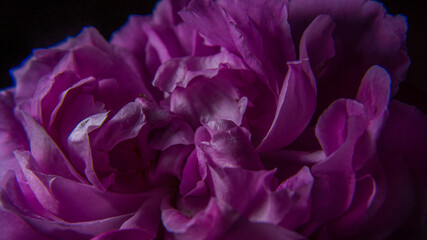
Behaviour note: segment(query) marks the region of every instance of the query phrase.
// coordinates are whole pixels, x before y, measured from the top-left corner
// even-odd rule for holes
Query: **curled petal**
[[[97,178],[93,168],[93,164],[92,149],[91,144],[89,138],[89,133],[97,129],[103,124],[107,117],[108,113],[100,113],[89,117],[80,122],[71,133],[68,138],[67,142],[70,156],[70,160],[73,165],[80,174],[85,175],[85,171],[87,178],[91,183],[100,187],[102,186]],[[84,169],[92,169],[91,173]]]
[[[308,25],[317,17],[322,14],[328,14],[336,24],[333,34],[334,40],[335,56],[328,61],[324,72],[320,75],[316,75],[319,95],[318,104],[319,114],[335,100],[341,98],[352,98],[356,95],[360,80],[368,69],[375,64],[387,69],[391,76],[391,96],[396,95],[399,84],[403,81],[410,62],[407,52],[406,43],[406,37],[407,23],[405,17],[400,15],[392,16],[388,14],[381,3],[375,1],[355,0],[344,1],[334,0],[322,0],[318,1],[306,0],[291,0],[288,5],[289,9],[289,21],[291,26],[294,42],[299,42]]]
[[[385,69],[378,66],[372,66],[366,73],[362,80],[356,99],[358,101],[364,105],[368,120],[371,120],[380,117],[386,109],[390,99],[390,86],[391,82],[389,74],[387,73]]]
[[[316,106],[316,84],[309,64],[307,60],[303,60],[301,61],[288,63],[289,69],[281,90],[274,119],[269,131],[257,148],[258,151],[276,150],[285,147],[298,137],[303,131],[310,121]]]
[[[23,111],[17,110],[16,113],[17,117],[21,122],[27,134],[30,144],[31,154],[37,164],[42,172],[48,174],[52,174],[83,182],[84,181],[79,175],[70,163],[61,150],[45,131],[33,118]]]
[[[211,163],[222,168],[223,167],[227,167],[249,169],[261,169],[262,167],[258,154],[249,141],[249,133],[243,128],[236,126],[233,122],[224,120],[220,121],[211,121],[205,124],[206,131],[209,132],[210,138],[209,140],[197,142],[197,146],[201,149],[212,162]]]
[[[245,61],[272,90],[275,95],[279,93],[279,87],[283,81],[286,70],[286,62],[295,60],[295,55],[293,43],[290,37],[290,28],[287,21],[287,12],[285,1],[252,1],[249,3],[242,3],[239,1],[220,1],[216,2],[204,0],[202,1],[191,1],[187,8],[180,12],[180,15],[184,21],[192,26],[200,32],[210,44],[224,47],[230,51],[241,55]],[[244,11],[241,10],[244,5]]]
[[[247,98],[239,96],[236,89],[226,80],[226,75],[219,74],[216,77],[209,79],[202,77],[192,81],[186,88],[179,88],[174,91],[171,96],[171,111],[183,115],[185,120],[190,123],[193,127],[200,126],[200,123],[205,123],[214,120],[230,120],[239,125],[241,124],[243,115],[247,106]]]
[[[177,87],[186,87],[192,79],[198,76],[204,76],[208,78],[212,77],[218,74],[218,71],[225,66],[235,69],[244,69],[245,67],[241,59],[233,54],[223,50],[223,51],[212,56],[200,57],[188,57],[171,59],[162,64],[156,73],[156,75],[153,81],[153,85],[165,92],[172,92]]]
[[[299,48],[300,52],[300,60],[308,58],[310,62],[311,67],[315,76],[318,77],[324,70],[325,72],[326,63],[329,59],[335,56],[334,42],[332,35],[335,25],[332,18],[328,15],[320,15],[313,20],[304,32],[304,33],[301,39]]]

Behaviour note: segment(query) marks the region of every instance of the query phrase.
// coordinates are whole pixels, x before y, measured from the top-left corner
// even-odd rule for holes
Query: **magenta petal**
[[[171,111],[184,116],[184,119],[194,127],[200,126],[200,123],[206,123],[212,120],[230,120],[239,125],[241,124],[243,115],[247,106],[247,98],[240,96],[235,88],[227,81],[226,76],[219,75],[213,78],[207,79],[202,77],[192,81],[186,88],[177,88],[171,95]]]
[[[382,115],[386,109],[390,98],[390,87],[391,81],[389,75],[384,68],[377,66],[373,66],[368,70],[363,78],[357,95],[356,100],[364,105],[367,116],[369,120],[376,118]]]
[[[22,180],[18,180],[16,175],[12,171],[8,171],[1,179],[0,202],[3,210],[16,214],[35,215],[35,216],[52,217],[52,216],[41,204],[33,193],[31,188],[32,187],[22,182],[26,180],[24,175]]]
[[[363,224],[363,231],[367,235],[371,234],[379,238],[383,238],[390,234],[392,230],[397,228],[409,220],[409,224],[402,229],[403,234],[410,232],[421,237],[421,239],[424,234],[422,230],[425,224],[427,210],[426,209],[427,196],[424,183],[427,182],[426,172],[427,166],[425,159],[427,152],[426,144],[427,128],[427,116],[414,107],[397,101],[391,101],[389,105],[389,115],[378,141],[378,154],[385,173],[388,189],[386,193],[385,200],[381,207],[374,216]],[[362,233],[359,238],[366,238]],[[416,182],[421,183],[420,185],[414,183]]]
[[[4,90],[6,91],[0,91],[0,178],[5,174],[7,170],[14,170],[17,172],[19,168],[19,165],[15,159],[13,152],[15,150],[28,150],[29,148],[27,139],[22,127],[19,122],[16,118],[13,112],[13,108],[15,107],[15,103],[13,97],[13,91]]]
[[[334,152],[346,141],[347,137],[350,133],[348,129],[349,118],[353,117],[355,119],[359,118],[361,122],[364,114],[364,106],[361,104],[353,100],[347,100],[341,99],[334,102],[321,116],[316,127],[316,135],[324,151],[327,156],[331,155]]]
[[[142,230],[138,229],[125,229],[123,230],[116,230],[104,233],[101,234],[93,238],[90,239],[93,240],[124,240],[122,239],[131,240],[152,240],[153,238],[151,235]]]
[[[183,176],[183,171],[184,165],[188,157],[192,151],[194,147],[190,145],[191,146],[185,145],[175,145],[168,148],[161,152],[156,166],[150,169],[149,176],[150,182],[154,184],[159,184],[167,182],[171,180],[171,177],[173,177],[172,180],[177,179],[181,180]]]
[[[341,148],[330,158],[319,164],[312,167],[312,173],[315,179],[313,188],[312,207],[312,211],[310,221],[304,228],[303,232],[306,234],[311,234],[315,229],[323,224],[327,221],[336,218],[345,212],[350,205],[353,198],[355,183],[355,176],[351,165],[352,155],[351,144],[347,144],[347,146]]]
[[[352,204],[348,211],[344,214],[337,220],[332,223],[331,226],[327,226],[334,232],[334,237],[341,239],[345,239],[351,236],[353,236],[358,232],[361,225],[365,221],[367,217],[369,212],[369,208],[371,205],[376,193],[376,186],[375,181],[371,176],[367,175],[359,180],[357,182],[355,193]]]
[[[0,239],[9,240],[18,240],[29,239],[29,237],[34,240],[53,240],[53,238],[49,237],[38,232],[15,214],[10,213],[0,210],[0,228],[1,230],[0,235]]]
[[[198,161],[197,154],[194,150],[188,157],[183,169],[182,174],[182,179],[180,185],[180,191],[181,196],[187,196],[187,194],[200,196],[207,193],[207,189],[206,184],[204,181],[206,179],[206,175],[201,173],[204,170],[201,170],[202,167]]]
[[[161,214],[160,209],[160,205],[163,195],[157,195],[145,201],[132,217],[122,224],[120,230],[129,230],[136,229],[141,230],[140,234],[144,233],[147,239],[154,239],[157,234],[159,226]]]
[[[207,78],[215,76],[221,68],[226,66],[235,69],[244,69],[245,66],[241,59],[235,55],[224,50],[219,53],[212,56],[200,57],[188,57],[171,59],[162,64],[159,68],[153,81],[153,85],[165,92],[172,92],[177,87],[186,87],[192,79],[198,76],[203,76]]]
[[[70,160],[73,165],[79,173],[83,176],[86,174],[87,179],[93,184],[96,185],[102,189],[102,185],[100,184],[98,179],[95,174],[93,167],[93,163],[92,152],[91,146],[89,138],[89,133],[100,127],[103,123],[107,117],[107,113],[100,113],[89,117],[85,119],[76,126],[69,136],[67,141],[68,145],[68,151],[70,156]],[[90,172],[84,169],[91,169]]]
[[[318,103],[319,113],[325,109],[335,100],[339,98],[353,98],[363,74],[373,65],[378,65],[387,69],[391,75],[392,83],[392,96],[397,93],[398,85],[403,81],[410,62],[406,47],[406,20],[402,15],[394,16],[388,15],[382,4],[376,1],[354,0],[345,1],[333,0],[322,0],[318,1],[308,0],[294,0],[289,2],[289,20],[294,41],[298,42],[309,24],[317,17],[322,14],[327,14],[331,16],[336,25],[333,35],[334,39],[335,57],[331,58],[327,63],[324,74],[318,78]]]
[[[304,166],[298,173],[293,176],[282,183],[277,189],[286,189],[293,198],[292,205],[289,211],[280,223],[280,226],[285,227],[289,229],[295,229],[303,224],[309,220],[311,213],[311,204],[312,198],[311,193],[314,182],[314,179],[308,167]]]
[[[212,178],[212,183],[210,187],[211,194],[220,200],[226,202],[242,215],[248,215],[256,221],[262,221],[269,218],[274,218],[283,212],[274,211],[279,209],[280,205],[273,204],[275,200],[281,200],[285,206],[289,199],[287,195],[279,196],[275,197],[270,195],[269,187],[274,173],[273,171],[252,171],[236,168],[210,168],[209,171]],[[247,191],[244,186],[251,186],[251,190]]]
[[[219,239],[222,235],[232,224],[238,217],[238,214],[232,210],[229,206],[224,203],[213,198],[211,198],[207,206],[190,218],[190,217],[184,215],[179,211],[170,207],[162,210],[162,221],[166,229],[170,232],[174,233],[175,239],[181,240],[190,239],[208,239],[210,240]]]
[[[103,104],[96,104],[93,94],[88,94],[88,91],[94,90],[97,86],[96,79],[92,77],[84,79],[82,79],[60,94],[57,102],[52,102],[49,104],[53,104],[57,103],[51,113],[46,120],[48,124],[46,127],[47,131],[53,135],[52,137],[60,139],[61,143],[65,144],[67,137],[78,122],[93,114],[98,113],[103,108]]]
[[[93,238],[90,239],[92,240],[124,240],[122,239],[131,240],[152,240],[153,236],[140,229],[125,229],[123,230],[116,230],[107,232],[99,235]]]
[[[141,128],[145,122],[145,117],[142,110],[142,104],[138,101],[127,103],[119,112],[118,112],[101,128],[99,133],[96,136],[93,142],[93,145],[105,151],[109,151],[116,145],[120,142],[133,138],[137,136]]]
[[[326,154],[326,159],[312,167],[312,173],[315,179],[313,190],[313,209],[310,221],[304,228],[303,232],[310,234],[318,227],[327,221],[336,218],[345,212],[349,207],[353,198],[356,181],[356,176],[353,167],[353,155],[354,155],[357,141],[366,130],[367,124],[363,116],[364,106],[355,101],[342,99],[334,102],[322,115],[319,120],[316,130],[316,134]]]
[[[324,161],[325,155],[323,151],[307,152],[303,151],[285,150],[281,150],[279,151],[273,151],[269,152],[261,153],[261,159],[266,169],[276,169],[275,175],[278,179],[280,183],[281,182],[296,174],[302,167],[307,166],[311,167],[317,163]]]
[[[100,220],[84,222],[71,223],[58,220],[56,221],[42,219],[35,217],[21,216],[25,221],[35,229],[40,232],[49,236],[51,236],[55,239],[72,240],[86,240],[90,238],[113,229],[118,229],[122,223],[128,219],[132,215],[130,214],[121,215],[113,217]]]
[[[58,214],[59,210],[59,204],[58,199],[56,199],[54,195],[50,192],[49,186],[47,186],[47,182],[44,182],[43,179],[39,178],[37,172],[38,174],[39,167],[32,157],[29,152],[23,152],[15,151],[15,156],[21,167],[23,173],[28,185],[38,202],[49,212],[53,214]]]
[[[298,137],[303,131],[310,121],[316,106],[316,85],[314,77],[307,59],[302,61],[292,62],[288,63],[289,69],[281,90],[277,106],[275,117],[269,131],[260,144],[257,149],[259,151],[276,150],[285,147]]]
[[[287,69],[286,62],[295,60],[295,48],[291,37],[289,24],[287,20],[288,13],[285,1],[277,0],[262,0],[250,1],[219,1],[218,4],[222,6],[229,15],[230,19],[229,27],[234,39],[236,47],[249,66],[257,73],[260,78],[266,82],[274,94],[278,94],[280,86],[281,86]]]
[[[290,33],[290,28],[287,21],[287,10],[284,1],[254,1],[242,3],[239,1],[228,1],[214,2],[213,1],[191,1],[187,9],[179,13],[184,21],[199,31],[206,39],[211,44],[221,46],[234,53],[238,53],[243,57],[245,61],[272,90],[274,94],[278,94],[279,88],[285,75],[286,69],[286,62],[294,60],[295,56],[294,48]]]
[[[163,0],[156,5],[153,16],[154,20],[157,24],[174,25],[182,21],[177,13],[180,10],[188,4],[189,0]]]
[[[79,181],[82,181],[82,179],[71,165],[67,158],[65,157],[63,153],[58,147],[54,141],[49,137],[45,131],[33,118],[23,111],[17,110],[16,113],[18,118],[21,122],[24,127],[29,139],[30,143],[31,154],[43,173],[52,174],[60,176]]]
[[[33,56],[30,60],[26,61],[23,65],[16,68],[11,71],[11,75],[17,83],[15,99],[18,105],[23,102],[33,97],[38,85],[40,80],[47,77],[51,72],[60,59],[66,54],[66,50],[58,49],[41,49],[33,51]]]
[[[146,24],[153,18],[148,16],[143,16],[131,15],[128,19],[126,24],[122,26],[119,30],[113,33],[112,37],[110,42],[115,45],[127,49],[132,52],[136,56],[141,59],[145,59],[145,47],[147,43],[147,38],[146,34],[144,34],[142,26],[144,24]]]
[[[249,169],[261,169],[262,167],[258,154],[250,142],[249,135],[246,129],[236,126],[233,122],[224,120],[220,121],[211,121],[204,125],[210,136],[210,140],[196,143],[199,148],[209,157],[213,164],[221,168],[226,167]]]
[[[172,119],[170,124],[162,128],[156,129],[151,132],[152,138],[150,141],[150,146],[151,148],[164,151],[171,146],[176,145],[190,145],[194,144],[194,134],[192,129],[190,125],[180,119]]]
[[[325,71],[326,61],[335,56],[334,42],[332,36],[333,31],[335,27],[335,24],[330,16],[326,15],[320,15],[313,20],[313,21],[307,28],[304,33],[301,39],[299,48],[300,50],[300,60],[307,58],[309,59],[311,67],[315,76],[317,77]]]
[[[34,176],[44,185],[39,184],[40,189],[33,188],[34,194],[41,193],[41,190],[45,191],[56,201],[56,215],[65,221],[70,222],[80,222],[93,221],[118,216],[135,212],[145,200],[151,197],[162,193],[164,190],[159,188],[154,191],[143,193],[145,194],[124,194],[109,192],[102,193],[94,187],[68,180],[63,178],[44,175],[33,171]],[[49,206],[52,210],[53,206]]]
[[[229,28],[229,17],[225,11],[216,3],[212,1],[203,0],[201,1],[196,1],[192,0],[186,8],[179,13],[182,19],[197,30],[204,36],[205,36],[210,44],[215,45],[221,46],[227,49],[232,52],[237,52],[236,46],[233,41],[232,35]]]
[[[227,240],[243,239],[248,240],[256,240],[260,239],[267,240],[301,240],[308,239],[303,236],[291,230],[277,226],[273,224],[252,222],[242,219],[232,227],[222,239]]]

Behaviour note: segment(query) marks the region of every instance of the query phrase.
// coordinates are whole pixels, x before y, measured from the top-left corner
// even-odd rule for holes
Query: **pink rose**
[[[30,58],[12,72],[17,86],[0,92],[0,213],[1,239],[309,239],[382,239],[392,236],[421,237],[427,214],[426,193],[422,189],[427,169],[427,117],[416,108],[389,98],[396,94],[409,65],[405,44],[406,22],[404,16],[389,16],[379,2],[359,0],[339,1],[285,0],[162,0],[151,16],[132,16],[108,43],[94,28],[85,28],[79,35],[51,48],[35,50]]]

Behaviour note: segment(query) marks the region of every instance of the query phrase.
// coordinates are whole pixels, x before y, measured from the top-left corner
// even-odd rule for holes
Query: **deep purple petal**
[[[276,150],[284,147],[297,138],[302,132],[310,121],[316,106],[316,84],[309,64],[307,60],[288,63],[289,69],[285,80],[281,89],[274,120],[269,131],[260,144],[257,149],[260,151],[272,150]]]
[[[312,214],[310,221],[304,228],[303,233],[310,234],[318,227],[327,221],[336,218],[345,212],[351,204],[354,194],[356,182],[356,176],[353,167],[353,157],[357,140],[359,139],[366,130],[367,124],[364,118],[363,106],[355,101],[342,99],[335,102],[323,113],[319,120],[316,130],[316,134],[326,154],[326,159],[312,167],[312,173],[315,179],[315,182],[313,187]]]
[[[16,118],[13,112],[13,108],[15,107],[15,103],[13,97],[13,91],[4,90],[0,92],[0,178],[9,170],[13,170],[18,171],[19,165],[16,161],[13,153],[15,149],[16,150],[29,150],[28,141],[22,127],[19,122]]]
[[[301,60],[307,58],[309,59],[311,67],[315,76],[319,77],[325,70],[326,61],[335,56],[334,42],[333,39],[332,34],[335,27],[335,24],[330,16],[326,15],[320,15],[313,20],[304,32],[301,38],[299,49],[300,58]]]
[[[184,165],[188,157],[191,153],[194,147],[190,145],[175,145],[168,148],[161,152],[156,166],[153,166],[150,170],[149,174],[149,178],[151,183],[156,184],[162,183],[170,181],[172,176],[172,180],[177,179],[181,180],[183,177],[183,171]]]
[[[244,4],[239,1],[225,1],[221,2],[203,1],[191,1],[188,7],[180,13],[181,17],[189,24],[199,31],[206,39],[211,44],[221,46],[234,53],[240,54],[246,62],[258,75],[272,89],[274,94],[278,94],[279,90],[284,78],[286,70],[286,62],[295,60],[295,55],[293,43],[290,34],[290,28],[287,21],[287,12],[285,1],[252,1]]]
[[[387,73],[385,69],[378,66],[372,66],[366,73],[361,82],[358,93],[356,97],[356,100],[364,105],[368,120],[372,120],[379,117],[383,114],[386,109],[389,102],[390,96],[390,86],[391,82],[389,74]]]
[[[392,83],[392,96],[397,93],[398,85],[403,81],[410,62],[406,48],[406,20],[402,15],[394,16],[388,15],[381,3],[373,1],[357,0],[344,1],[334,0],[330,1],[326,0],[317,1],[309,0],[290,0],[289,5],[289,21],[291,26],[294,42],[299,42],[303,33],[311,22],[321,14],[327,14],[331,16],[336,25],[333,35],[334,40],[335,56],[325,63],[326,71],[320,76],[316,76],[318,84],[318,104],[319,108],[318,115],[334,101],[339,98],[353,98],[356,94],[359,82],[365,72],[373,65],[378,65],[387,69],[391,75]]]
[[[273,224],[252,222],[242,219],[224,236],[224,240],[242,239],[255,240],[259,239],[272,240],[303,240],[307,238],[291,230],[277,226]]]
[[[54,240],[51,238],[38,232],[15,214],[10,213],[0,210],[0,229],[3,229],[0,233],[0,239],[9,240],[22,240],[30,238],[36,240]]]
[[[138,229],[125,229],[123,230],[116,230],[103,233],[93,238],[90,239],[93,240],[120,240],[124,239],[131,240],[150,240],[154,238],[149,234],[142,230]]]
[[[389,115],[378,141],[378,152],[381,164],[384,169],[386,181],[389,189],[386,194],[384,203],[374,216],[363,224],[363,232],[358,236],[363,238],[366,235],[374,235],[378,237],[384,237],[391,233],[391,231],[399,227],[409,219],[409,224],[403,227],[402,233],[412,233],[421,236],[423,235],[422,231],[425,218],[427,212],[426,207],[427,196],[422,183],[427,181],[425,173],[427,169],[425,158],[427,151],[425,147],[426,143],[427,129],[427,117],[416,108],[397,101],[391,101],[389,108]]]
[[[27,134],[30,144],[31,154],[42,172],[48,174],[52,174],[64,177],[75,180],[82,181],[82,178],[78,174],[64,155],[64,154],[58,147],[54,141],[49,137],[45,131],[33,118],[23,111],[17,110],[16,113],[17,117],[21,122]]]
[[[347,137],[350,133],[351,129],[349,129],[349,118],[353,117],[357,121],[364,122],[363,116],[364,112],[364,106],[353,100],[348,100],[340,99],[335,102],[323,113],[319,119],[318,123],[316,127],[316,135],[318,138],[321,145],[327,156],[331,155],[334,152],[346,141]]]

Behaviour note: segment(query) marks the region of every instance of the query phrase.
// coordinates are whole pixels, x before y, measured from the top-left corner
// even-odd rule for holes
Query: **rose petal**
[[[228,167],[248,169],[261,169],[262,167],[258,154],[249,141],[249,133],[244,128],[240,128],[230,121],[221,120],[223,121],[211,121],[204,125],[210,135],[210,139],[206,141],[196,142],[197,145],[206,155],[210,159],[214,165],[221,167]]]
[[[28,239],[29,236],[31,236],[31,239],[38,240],[54,240],[51,238],[38,232],[15,214],[10,213],[0,210],[0,229],[3,229],[0,233],[0,239],[17,240]]]
[[[189,24],[199,31],[211,44],[222,46],[234,53],[239,53],[244,58],[246,62],[267,84],[272,89],[274,94],[278,94],[280,85],[282,84],[286,70],[286,62],[296,59],[292,40],[290,37],[290,28],[287,22],[287,11],[284,1],[251,1],[251,3],[241,3],[238,1],[210,2],[212,1],[191,1],[185,10],[180,12],[180,16]],[[242,12],[242,6],[246,7]]]
[[[150,240],[154,238],[149,234],[142,230],[138,229],[125,229],[123,230],[116,230],[103,233],[93,238],[90,239],[93,240],[119,240],[123,239],[130,240]]]
[[[153,137],[150,141],[150,147],[154,149],[161,150],[163,151],[171,146],[180,144],[185,145],[189,145],[194,144],[194,133],[191,127],[185,122],[180,119],[176,118],[177,119],[172,119],[170,124],[164,127],[150,131]]]
[[[180,195],[183,196],[191,195],[202,196],[207,193],[207,187],[205,182],[206,176],[206,170],[201,169],[205,166],[200,166],[198,160],[196,151],[193,151],[187,159],[183,169],[182,175],[182,179],[180,183]]]
[[[19,165],[15,159],[13,152],[15,150],[29,150],[28,141],[24,131],[22,127],[14,115],[13,110],[15,106],[13,91],[9,90],[0,91],[0,160],[0,178],[9,170],[15,170],[16,173],[20,169]]]
[[[71,179],[78,181],[84,182],[84,180],[82,179],[56,144],[47,134],[43,128],[30,116],[26,113],[18,109],[16,112],[17,117],[23,125],[28,137],[30,144],[31,154],[43,173],[52,174],[65,177]]]
[[[300,169],[298,173],[293,176],[285,181],[280,185],[276,191],[280,189],[286,189],[289,193],[292,198],[292,207],[290,207],[290,211],[281,219],[280,226],[290,229],[296,229],[303,224],[309,220],[311,212],[311,205],[312,197],[311,195],[312,187],[314,183],[314,179],[310,172],[309,168],[306,166]]]
[[[99,132],[96,136],[93,142],[93,145],[101,148],[102,150],[107,151],[111,150],[115,145],[122,141],[127,140],[133,138],[137,136],[142,126],[145,122],[145,117],[142,110],[142,105],[139,101],[134,101],[127,104],[102,127]]]
[[[244,239],[253,240],[261,239],[270,240],[302,240],[307,238],[291,230],[277,226],[273,224],[252,222],[242,219],[224,236],[224,240]]]
[[[309,59],[311,67],[315,76],[319,77],[323,71],[325,71],[326,62],[331,58],[335,56],[334,42],[332,35],[335,25],[332,18],[328,15],[318,15],[313,21],[307,28],[304,32],[301,39],[299,48],[300,52],[300,60],[307,58]]]
[[[390,97],[390,86],[391,82],[389,74],[387,73],[385,69],[378,66],[373,66],[368,70],[363,78],[357,95],[356,100],[364,105],[367,116],[369,120],[371,120],[382,116],[388,105]]]
[[[420,185],[414,184],[414,181],[421,183],[426,182],[426,175],[427,165],[424,157],[427,153],[425,148],[427,132],[427,119],[425,115],[416,108],[397,101],[392,101],[389,105],[389,115],[378,141],[378,153],[381,161],[381,165],[384,169],[386,181],[389,189],[386,193],[385,200],[381,207],[372,218],[365,222],[360,233],[357,237],[365,237],[365,235],[371,235],[379,238],[383,238],[389,235],[393,230],[398,228],[410,218],[409,225],[404,226],[402,230],[402,234],[412,233],[416,236],[422,236],[423,223],[427,211],[425,207],[427,196],[425,192],[423,184]]]
[[[145,201],[134,215],[125,222],[122,225],[120,229],[123,230],[130,230],[137,229],[143,231],[147,239],[154,239],[157,235],[160,222],[161,213],[160,208],[161,199],[162,195],[158,195],[151,198]]]
[[[222,202],[212,198],[206,207],[191,218],[184,215],[177,210],[170,207],[164,208],[162,212],[162,221],[168,231],[173,232],[176,239],[217,239],[221,237],[223,233],[227,230],[238,217],[238,214],[232,210],[229,206]]]
[[[366,130],[367,124],[363,116],[363,106],[355,101],[342,99],[334,102],[322,115],[319,120],[316,130],[316,134],[321,144],[325,151],[326,159],[312,167],[312,173],[315,179],[313,188],[312,215],[310,221],[304,228],[303,233],[310,234],[318,227],[327,221],[337,217],[344,213],[349,207],[353,198],[356,181],[356,177],[353,168],[353,158],[356,142]]]
[[[86,176],[91,183],[100,187],[102,186],[94,173],[93,167],[92,150],[89,138],[89,133],[97,129],[103,124],[107,117],[108,113],[100,113],[91,116],[85,119],[76,126],[69,136],[67,141],[70,158],[71,162],[76,169],[82,176],[86,175]],[[87,169],[93,169],[90,173]]]
[[[170,147],[164,151],[160,153],[156,167],[151,168],[149,174],[149,178],[151,183],[156,184],[164,183],[169,181],[171,176],[181,180],[183,176],[182,172],[184,167],[185,162],[190,154],[193,150],[193,146],[173,145],[175,146]]]
[[[267,134],[257,148],[258,151],[276,150],[284,147],[297,138],[302,132],[310,121],[316,106],[316,84],[309,64],[307,60],[288,63],[289,67],[289,70],[281,90],[278,102],[274,120]]]
[[[185,88],[191,80],[198,76],[202,76],[209,78],[217,75],[220,68],[226,66],[235,69],[244,69],[245,67],[241,59],[233,54],[224,50],[219,53],[212,56],[200,57],[194,57],[174,58],[167,61],[160,66],[153,81],[153,85],[157,87],[162,91],[171,92],[177,87],[181,87]]]
[[[337,25],[333,34],[336,52],[335,57],[328,61],[328,67],[322,76],[316,76],[318,84],[318,115],[334,101],[339,98],[353,98],[356,94],[356,90],[364,73],[373,65],[379,65],[387,69],[390,73],[392,81],[392,96],[397,93],[399,83],[403,81],[410,62],[406,48],[406,20],[402,15],[392,16],[387,14],[382,4],[374,1],[356,0],[344,1],[334,0],[330,1],[324,0],[319,1],[307,0],[291,0],[289,4],[289,20],[294,41],[299,42],[303,33],[309,24],[318,16],[322,14],[329,14]]]
[[[353,117],[355,119],[359,118],[363,119],[364,109],[363,105],[355,101],[351,100],[347,100],[341,99],[333,103],[321,116],[316,127],[316,135],[326,155],[329,156],[339,148],[346,140],[351,131],[348,124],[349,118]]]
[[[239,125],[241,124],[243,115],[246,109],[247,103],[247,98],[245,97],[239,96],[236,89],[226,80],[226,76],[222,76],[222,74],[219,74],[213,78],[207,79],[202,77],[194,80],[185,88],[177,88],[171,95],[171,111],[184,116],[184,119],[194,127],[200,126],[200,123],[205,123],[214,120],[230,120]]]
[[[363,223],[367,217],[368,213],[368,209],[371,205],[374,199],[376,191],[376,186],[375,181],[372,176],[367,175],[358,180],[357,183],[353,200],[351,206],[345,214],[335,221],[333,221],[329,227],[331,232],[333,232],[333,236],[337,238],[342,239],[348,238],[358,233],[360,227]]]

